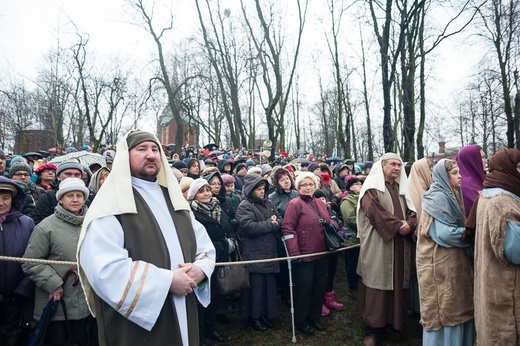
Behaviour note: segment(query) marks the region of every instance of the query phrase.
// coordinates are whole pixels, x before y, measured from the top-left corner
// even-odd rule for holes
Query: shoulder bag
[[[306,203],[317,216],[318,216],[320,224],[323,226],[325,239],[326,244],[329,251],[333,251],[338,249],[342,247],[343,240],[339,234],[337,227],[333,224],[327,221],[322,219],[318,212],[308,203]]]
[[[250,288],[250,282],[249,271],[246,265],[240,265],[236,265],[218,266],[216,270],[216,289],[219,294],[226,295],[241,291]],[[241,256],[240,251],[237,244],[236,251],[237,261],[241,261]]]

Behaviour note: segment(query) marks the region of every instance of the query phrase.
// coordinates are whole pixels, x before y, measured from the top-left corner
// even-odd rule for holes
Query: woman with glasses
[[[9,177],[13,180],[20,182],[22,184],[24,191],[26,195],[26,202],[23,208],[22,213],[25,215],[31,215],[31,214],[35,207],[35,205],[39,198],[45,191],[31,181],[32,170],[28,164],[20,162],[18,162],[11,166],[9,173]]]
[[[304,254],[309,254],[327,251],[323,227],[320,222],[320,218],[333,223],[329,215],[326,205],[314,197],[318,182],[317,176],[310,172],[301,172],[296,179],[296,188],[300,196],[289,202],[285,211],[282,229],[284,236],[292,237],[286,240],[287,249],[290,256],[296,256]],[[295,321],[299,331],[308,335],[314,335],[314,330],[324,331],[325,327],[320,321],[327,282],[329,263],[328,256],[319,255],[304,258],[294,266],[293,273],[294,286],[295,290],[294,295]]]
[[[39,166],[35,171],[37,178],[35,183],[39,186],[46,190],[57,189],[57,187],[53,186],[54,180],[55,182],[57,168],[55,164],[50,163],[46,163]]]

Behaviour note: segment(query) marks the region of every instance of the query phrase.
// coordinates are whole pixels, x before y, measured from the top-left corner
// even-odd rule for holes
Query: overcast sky
[[[59,40],[62,46],[67,47],[74,37],[70,21],[74,22],[82,33],[88,33],[90,37],[88,49],[104,60],[115,56],[142,66],[148,61],[153,48],[150,38],[143,30],[129,23],[129,17],[124,6],[124,0],[90,0],[86,1],[66,0],[0,0],[0,83],[5,83],[7,76],[22,76],[31,79],[36,77],[38,65],[42,63],[44,55],[52,47],[57,47]],[[444,44],[436,53],[436,65],[429,82],[435,90],[430,90],[430,97],[435,98],[435,102],[438,107],[448,107],[455,96],[453,91],[463,87],[478,57],[471,50],[457,39]],[[311,61],[311,57],[319,47],[326,51],[325,42],[323,38],[323,26],[316,17],[317,13],[326,11],[325,1],[311,0],[307,26],[304,33],[306,48],[310,50],[300,56],[300,63],[304,64]],[[182,10],[175,11],[175,30],[173,35],[175,39],[192,34],[198,21],[193,0],[178,0],[173,2],[175,8],[182,6]],[[316,90],[316,75],[311,73],[312,79],[304,80],[308,74],[301,68],[302,80],[309,85],[300,85],[300,90]],[[237,5],[238,1],[220,0],[223,9],[230,3]],[[344,22],[344,27],[353,24]],[[327,54],[325,62],[331,60]],[[165,1],[168,7],[170,1]],[[308,68],[313,72],[313,66]]]

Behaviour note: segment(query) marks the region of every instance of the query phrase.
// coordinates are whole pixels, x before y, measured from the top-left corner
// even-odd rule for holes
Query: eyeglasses
[[[303,183],[305,184],[300,184],[300,187],[306,188],[307,187],[312,187],[316,185],[313,183]]]
[[[13,175],[13,176],[20,177],[28,177],[32,176],[28,173],[16,173],[14,174]]]

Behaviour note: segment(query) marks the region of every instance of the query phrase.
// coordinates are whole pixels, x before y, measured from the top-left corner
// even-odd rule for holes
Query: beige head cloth
[[[386,153],[379,160],[374,163],[372,168],[363,185],[358,202],[357,208],[358,212],[360,207],[360,202],[365,193],[369,189],[375,189],[382,192],[386,191],[384,172],[383,173],[382,162],[387,160],[394,159],[398,160],[402,162],[400,156],[394,153]],[[406,204],[410,210],[415,211],[415,208],[408,189],[408,182],[406,173],[403,165],[401,168],[400,177],[395,180],[399,185],[399,195],[405,196]]]
[[[111,215],[116,215],[128,213],[137,213],[132,187],[129,159],[129,151],[127,141],[128,136],[138,130],[132,130],[121,139],[117,145],[117,154],[114,160],[111,172],[98,192],[85,217],[79,239],[77,251],[77,256],[78,262],[80,257],[80,248],[90,222],[95,219]],[[183,197],[178,182],[171,170],[165,155],[160,145],[159,146],[161,156],[162,166],[157,176],[158,183],[168,189],[169,194],[174,210],[190,210],[189,204]],[[93,293],[84,273],[79,265],[80,278],[90,310],[94,316],[94,306]],[[152,134],[148,133],[156,144],[160,144],[159,140]]]

